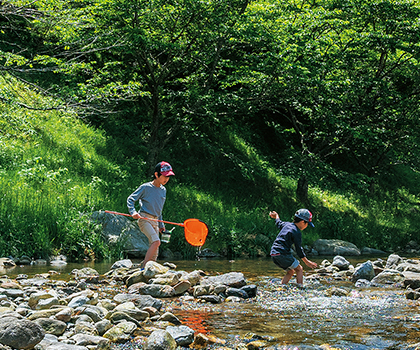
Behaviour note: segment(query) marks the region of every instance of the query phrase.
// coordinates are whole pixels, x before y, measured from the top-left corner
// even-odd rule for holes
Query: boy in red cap
[[[164,232],[165,228],[164,223],[152,220],[146,218],[162,220],[162,211],[166,198],[166,189],[164,186],[169,180],[171,176],[175,175],[170,164],[162,161],[156,165],[152,181],[143,184],[134,191],[127,199],[127,206],[130,214],[134,219],[138,219],[138,224],[140,229],[147,237],[150,245],[143,261],[142,268],[150,260],[156,261],[158,256],[160,243],[159,232]],[[140,212],[135,211],[135,201],[139,201],[140,207]]]
[[[279,219],[279,215],[274,210],[269,213],[270,217],[275,219],[276,227],[281,229],[272,246],[270,254],[274,263],[278,266],[286,271],[286,275],[282,278],[282,284],[287,284],[293,275],[296,274],[296,281],[299,285],[303,285],[303,269],[298,260],[292,255],[291,248],[293,243],[297,254],[308,267],[313,268],[317,267],[317,263],[308,260],[301,245],[302,237],[301,232],[309,226],[314,227],[312,220],[312,213],[306,209],[300,209],[295,213],[293,222],[284,222]]]

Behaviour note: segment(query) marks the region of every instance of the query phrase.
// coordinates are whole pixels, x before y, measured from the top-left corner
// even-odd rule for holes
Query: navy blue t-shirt
[[[296,252],[299,258],[305,258],[306,256],[301,245],[302,243],[302,236],[301,232],[294,223],[290,222],[284,222],[279,219],[276,219],[275,224],[281,230],[273,243],[271,250],[270,255],[274,255],[283,254],[281,255],[291,254],[291,249],[293,244],[294,244]]]

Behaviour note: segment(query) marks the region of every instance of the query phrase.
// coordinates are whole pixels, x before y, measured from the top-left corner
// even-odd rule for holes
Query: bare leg
[[[295,269],[296,273],[296,280],[298,284],[303,285],[303,269],[301,265],[300,265]]]
[[[292,269],[288,271],[287,271],[285,276],[283,278],[281,283],[283,284],[287,284],[292,277],[294,275],[295,271],[296,270]]]
[[[152,261],[150,260],[156,261],[160,244],[160,240],[156,241],[154,241],[150,246],[146,254],[146,255],[142,264],[143,266],[141,267],[144,267],[148,261]]]

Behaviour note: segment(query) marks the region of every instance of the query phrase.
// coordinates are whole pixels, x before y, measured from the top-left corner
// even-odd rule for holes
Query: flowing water
[[[253,339],[260,338],[279,349],[310,349],[328,344],[335,349],[363,350],[372,349],[405,349],[408,345],[420,342],[420,323],[419,302],[406,299],[402,288],[356,288],[352,282],[338,281],[327,278],[318,282],[305,283],[304,289],[292,284],[283,287],[279,282],[284,273],[272,263],[270,259],[257,260],[222,260],[176,261],[177,270],[192,271],[198,269],[212,275],[230,272],[243,272],[249,284],[256,284],[258,288],[258,297],[239,303],[224,303],[220,304],[198,303],[194,301],[167,300],[164,307],[166,311],[171,311],[180,318],[183,324],[189,326],[198,332],[237,342],[250,337]],[[22,274],[32,275],[53,270],[59,271],[58,279],[69,279],[72,270],[88,266],[94,268],[102,275],[110,269],[111,263],[89,264],[69,264],[60,268],[49,266],[25,266],[7,270],[7,276],[12,277]],[[340,288],[351,292],[346,296],[333,296],[328,292],[333,288]],[[348,258],[353,265],[370,259],[366,257]],[[313,259],[319,264],[324,258]],[[304,272],[309,277],[310,271]],[[0,276],[5,272],[0,270]]]

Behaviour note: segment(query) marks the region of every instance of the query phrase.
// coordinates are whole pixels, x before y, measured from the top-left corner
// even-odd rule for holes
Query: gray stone
[[[177,346],[176,342],[169,332],[162,330],[156,330],[151,333],[151,334],[147,340],[145,347],[145,350],[175,350]]]
[[[112,270],[124,267],[127,268],[131,268],[133,265],[132,261],[129,259],[124,259],[116,262],[111,266],[111,270]]]
[[[388,257],[385,268],[388,269],[395,269],[399,264],[403,262],[403,259],[399,256],[395,254],[392,254]]]
[[[226,291],[226,295],[229,296],[234,296],[239,297],[245,299],[249,298],[248,297],[248,295],[244,290],[237,288],[227,288]]]
[[[6,345],[10,346],[17,349],[31,349],[45,337],[45,331],[39,325],[32,321],[25,319],[20,319],[13,317],[2,317],[0,324],[0,343]]]
[[[145,307],[153,307],[159,310],[161,309],[163,305],[162,301],[149,295],[130,294],[126,293],[122,293],[114,296],[114,300],[118,303],[123,303],[127,301],[133,301],[135,304],[139,309],[143,309]]]
[[[47,347],[45,350],[89,350],[89,348],[82,346],[75,345],[59,342],[58,343],[54,343]]]
[[[181,323],[179,319],[176,316],[169,312],[166,312],[159,317],[159,321],[166,321],[172,323],[176,325],[180,325]]]
[[[375,277],[375,273],[373,265],[371,261],[368,261],[355,268],[355,270],[352,276],[352,282],[356,282],[357,280],[362,279],[370,281]]]
[[[109,244],[121,244],[123,251],[124,251],[137,258],[144,257],[149,247],[149,243],[147,238],[140,230],[136,221],[132,221],[127,217],[115,214],[106,213],[103,211],[97,211],[92,214],[91,218],[96,221],[102,224],[102,233],[107,239]]]
[[[375,284],[391,284],[403,282],[405,278],[403,274],[400,272],[396,270],[389,269],[385,269],[385,270],[373,278],[371,282]]]
[[[257,296],[257,286],[253,284],[251,285],[247,285],[240,288],[245,291],[247,294],[249,298],[253,298]]]
[[[217,276],[212,276],[205,278],[201,279],[200,285],[204,286],[209,285],[225,285],[234,288],[240,288],[246,285],[245,277],[244,277],[243,273],[239,272],[231,272],[229,273],[224,274]]]
[[[349,268],[350,264],[350,262],[343,257],[339,255],[338,255],[333,258],[332,266],[338,267],[337,268],[341,271],[346,270]]]
[[[417,289],[420,288],[420,273],[405,271],[403,274],[405,278],[404,281],[404,286],[405,288],[409,287],[413,289]]]
[[[166,298],[175,296],[175,291],[173,287],[168,285],[147,284],[145,283],[138,283],[129,287],[128,290],[129,293],[137,293],[145,295],[149,295],[156,298]]]
[[[189,327],[182,325],[178,326],[169,326],[165,329],[173,338],[176,342],[178,346],[187,347],[194,341],[194,330]]]
[[[33,321],[42,327],[46,333],[58,336],[62,335],[66,329],[67,326],[66,323],[61,321],[49,318],[40,318]]]
[[[361,250],[361,254],[364,255],[378,255],[385,256],[387,253],[381,250],[376,249],[367,247],[363,247]]]
[[[352,243],[340,240],[330,239],[332,240],[323,239],[319,239],[314,242],[314,249],[318,251],[319,255],[330,255],[353,256],[358,256],[361,254],[357,246]]]
[[[107,331],[103,336],[104,337],[110,340],[111,342],[116,343],[123,343],[129,341],[131,338],[131,334],[136,330],[137,326],[135,323],[126,321],[122,321],[124,322],[119,323]]]

